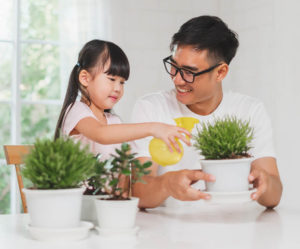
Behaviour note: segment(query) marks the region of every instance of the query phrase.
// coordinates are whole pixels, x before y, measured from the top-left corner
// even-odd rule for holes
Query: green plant
[[[90,177],[94,172],[94,166],[96,162],[93,155],[85,148],[81,149],[80,143],[76,143],[70,138],[61,137],[54,141],[51,139],[36,140],[34,147],[25,159],[25,166],[22,170],[22,175],[31,181],[34,187],[38,189],[62,189],[79,187],[82,181]]]
[[[101,154],[98,154],[95,158],[96,162],[94,168],[94,172],[93,176],[92,176],[85,181],[84,182],[86,189],[84,193],[84,195],[107,195],[107,194],[104,189],[105,180],[105,176],[107,173],[105,169],[106,168],[102,166],[103,162],[100,162]]]
[[[197,133],[194,137],[195,142],[194,147],[207,159],[232,159],[246,157],[250,157],[248,152],[251,147],[249,145],[253,138],[253,128],[250,127],[249,122],[238,119],[234,116],[227,116],[222,119],[216,119],[213,124],[211,123],[201,123],[202,130],[200,131],[197,127]]]
[[[138,182],[143,182],[142,179],[143,176],[148,174],[152,171],[147,170],[153,163],[149,161],[142,164],[135,158],[136,153],[130,153],[130,145],[126,143],[123,143],[120,150],[116,148],[116,155],[112,155],[110,159],[103,161],[98,160],[95,166],[95,175],[87,181],[89,186],[91,186],[95,193],[99,192],[104,193],[110,195],[110,199],[118,200],[127,199],[126,195],[124,196],[125,192],[127,194],[130,192],[129,189],[132,184]],[[131,184],[127,184],[126,183],[126,178],[131,177]]]

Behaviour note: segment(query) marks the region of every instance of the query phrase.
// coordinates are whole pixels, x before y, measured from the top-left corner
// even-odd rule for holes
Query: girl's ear
[[[85,87],[87,87],[90,81],[91,77],[90,73],[86,70],[81,70],[79,74],[79,82]]]

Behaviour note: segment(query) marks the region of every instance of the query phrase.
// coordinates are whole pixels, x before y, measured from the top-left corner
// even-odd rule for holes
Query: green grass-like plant
[[[72,139],[65,137],[60,137],[54,141],[51,139],[36,140],[33,148],[26,158],[24,159],[25,165],[22,169],[22,175],[33,183],[33,188],[40,189],[60,189],[75,188],[79,187],[82,182],[90,177],[94,174],[94,166],[96,162],[93,154],[89,152],[86,147],[82,149],[79,142],[75,143]]]
[[[217,119],[212,123],[201,123],[202,130],[197,129],[197,133],[194,137],[195,142],[194,147],[207,159],[233,159],[247,157],[251,156],[247,153],[251,147],[249,145],[253,138],[253,128],[251,128],[248,121],[243,121],[238,119],[234,116],[227,116],[222,119]]]
[[[130,189],[131,185],[137,182],[143,182],[142,177],[150,173],[148,169],[152,164],[151,160],[142,164],[135,158],[136,153],[130,153],[131,148],[129,144],[123,143],[120,149],[116,149],[116,155],[111,155],[112,157],[110,159],[103,161],[98,160],[95,166],[95,175],[87,180],[87,184],[90,189],[87,193],[98,194],[100,193],[109,195],[111,199],[115,200],[119,200],[128,199],[130,192],[129,187]],[[125,177],[131,177],[131,184],[125,184],[121,186],[120,183],[121,179],[125,180]],[[128,195],[124,195],[125,192]]]

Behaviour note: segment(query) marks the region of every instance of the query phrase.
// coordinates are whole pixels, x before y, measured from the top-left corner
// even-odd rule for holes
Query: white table
[[[174,209],[161,207],[154,209],[150,209],[145,212],[139,212],[137,218],[137,224],[141,229],[136,239],[128,239],[106,238],[98,236],[96,230],[91,230],[88,238],[84,240],[64,243],[53,242],[55,243],[36,241],[31,239],[30,235],[26,229],[26,225],[29,221],[29,216],[26,214],[10,215],[0,215],[0,249],[24,249],[65,248],[79,249],[118,248],[122,249],[133,248],[145,248],[154,249],[158,248],[167,249],[213,248],[250,249],[287,249],[300,248],[300,208],[280,206],[274,210],[267,210],[253,202],[234,205],[230,204],[220,205],[209,205],[204,203],[196,207],[189,207]]]

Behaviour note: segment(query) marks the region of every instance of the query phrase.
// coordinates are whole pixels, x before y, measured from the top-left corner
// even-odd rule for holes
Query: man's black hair
[[[173,35],[172,40],[170,47],[172,52],[176,46],[180,46],[189,45],[194,46],[195,49],[204,50],[208,50],[208,57],[216,63],[222,61],[223,61],[229,64],[236,53],[239,43],[236,33],[228,28],[227,24],[224,23],[220,18],[213,16],[200,16],[192,19],[183,24],[180,28],[178,32]]]

